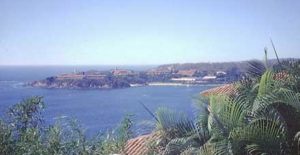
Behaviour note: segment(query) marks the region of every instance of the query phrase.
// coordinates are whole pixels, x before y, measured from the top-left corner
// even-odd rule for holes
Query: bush
[[[42,110],[44,109],[44,103],[42,97],[37,96],[25,99],[19,103],[9,108],[7,118],[0,120],[0,155],[15,155],[32,154],[41,155],[39,154],[48,155],[74,155],[81,154],[79,155],[96,154],[106,154],[121,153],[127,140],[132,137],[131,126],[132,128],[132,122],[130,116],[126,116],[119,126],[119,127],[112,131],[98,135],[88,139],[85,134],[82,128],[76,120],[68,120],[60,119],[54,124],[47,126],[43,124]]]

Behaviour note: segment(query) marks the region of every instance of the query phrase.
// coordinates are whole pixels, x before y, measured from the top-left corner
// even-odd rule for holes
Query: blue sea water
[[[28,87],[24,87],[23,84],[30,81],[41,79],[54,75],[73,71],[74,69],[79,70],[87,70],[92,69],[103,70],[111,68],[114,66],[42,66],[36,67],[4,66],[0,66],[0,113],[2,118],[9,107],[25,98],[32,96],[43,96],[45,101],[46,107],[43,113],[46,123],[54,123],[57,117],[63,116],[64,117],[74,118],[78,120],[86,130],[86,134],[94,134],[108,130],[116,127],[116,126],[126,114],[133,114],[134,121],[137,125],[145,120],[153,120],[150,114],[141,106],[140,102],[146,105],[153,112],[160,107],[165,107],[186,113],[190,116],[192,116],[194,112],[193,103],[201,91],[214,87],[213,85],[193,86],[152,86],[136,87],[121,89],[99,90],[83,90],[61,89],[45,89]],[[151,66],[122,66],[126,68],[138,70],[149,69]]]

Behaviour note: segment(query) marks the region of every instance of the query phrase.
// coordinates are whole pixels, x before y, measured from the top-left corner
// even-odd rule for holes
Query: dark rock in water
[[[31,82],[29,85],[34,87],[47,88],[58,88],[77,89],[95,89],[116,88],[125,88],[130,87],[130,83],[124,79],[112,76],[107,76],[90,78],[86,76],[78,77],[73,76],[75,77],[67,77],[69,78],[63,77],[49,77],[43,80],[35,81]]]

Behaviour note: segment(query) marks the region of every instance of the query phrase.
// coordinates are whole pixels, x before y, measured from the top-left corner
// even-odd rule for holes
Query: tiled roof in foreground
[[[150,133],[152,134],[143,135],[129,140],[125,146],[125,150],[124,148],[125,155],[145,155],[147,154],[149,150],[148,146],[150,141],[154,140],[158,140],[160,138],[159,134],[154,133]]]
[[[234,85],[235,84],[226,84],[224,85],[210,89],[204,91],[200,93],[203,96],[207,96],[205,97],[212,95],[216,95],[220,94],[225,95],[230,95],[236,93],[236,89]]]

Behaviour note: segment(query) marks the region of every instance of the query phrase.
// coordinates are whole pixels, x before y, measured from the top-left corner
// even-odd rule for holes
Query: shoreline
[[[143,84],[131,84],[130,87],[126,87],[128,90],[128,88],[145,87],[152,87],[150,86],[156,87],[165,86],[182,87],[187,87],[204,86],[209,86],[216,87],[221,85],[225,85],[227,83],[212,84],[214,83],[202,84],[188,84],[180,83],[162,82],[151,82],[153,83]],[[29,86],[29,87],[33,88],[48,89],[58,89],[75,90],[108,90],[121,89],[125,89],[123,88],[59,88],[51,87],[53,88],[45,87]],[[28,87],[28,85],[24,84],[21,86],[26,87]]]
[[[153,82],[146,84],[149,86],[188,86],[189,84],[178,83],[164,82]]]
[[[202,84],[204,83],[200,84],[192,84],[180,83],[164,82],[150,82],[152,83],[148,83],[147,86],[217,86],[225,84],[226,83],[212,83]]]

